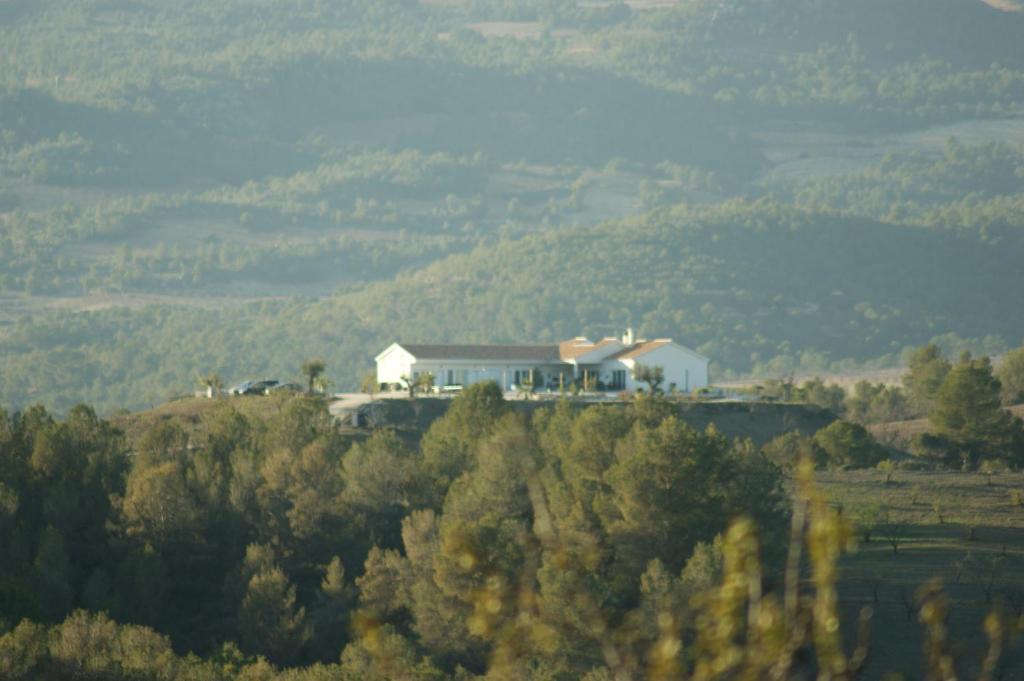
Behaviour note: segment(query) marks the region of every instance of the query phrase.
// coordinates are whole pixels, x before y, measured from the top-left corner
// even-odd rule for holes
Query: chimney
[[[626,331],[622,338],[622,343],[627,346],[632,346],[635,342],[635,337],[633,328],[629,327]]]

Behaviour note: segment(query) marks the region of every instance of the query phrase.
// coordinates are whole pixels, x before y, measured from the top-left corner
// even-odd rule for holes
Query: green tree
[[[938,392],[951,368],[950,362],[943,356],[940,348],[934,343],[914,349],[909,358],[907,372],[903,378],[903,384],[910,402],[917,414],[926,415],[932,410]]]
[[[376,371],[375,370],[371,370],[365,373],[364,373],[360,383],[360,390],[372,399],[376,393],[379,387]]]
[[[249,581],[238,615],[242,649],[250,653],[264,655],[273,662],[280,664],[291,664],[301,656],[302,649],[313,633],[306,622],[305,609],[296,604],[296,590],[282,570],[276,566],[256,573]]]
[[[1020,347],[1007,353],[996,371],[996,375],[1002,386],[1002,397],[1004,404],[1009,405],[1024,403],[1024,347]]]
[[[803,383],[798,390],[799,397],[806,402],[829,410],[838,415],[842,413],[846,393],[842,387],[834,384],[830,385],[826,384],[818,377]]]
[[[859,468],[873,467],[885,458],[885,451],[863,426],[845,421],[836,421],[815,433],[814,443],[823,452],[828,465],[837,467],[846,466]]]
[[[320,359],[312,359],[304,362],[301,367],[301,371],[307,380],[307,392],[311,395],[314,391],[314,387],[315,381],[326,371],[326,364],[324,360]]]
[[[452,401],[451,405],[443,417],[433,422],[421,441],[425,469],[436,487],[436,493],[442,496],[448,485],[463,472],[473,467],[476,444],[490,433],[495,424],[509,410],[501,390],[495,382],[488,381],[471,385]]]
[[[1002,408],[1000,383],[994,376],[989,358],[973,359],[965,355],[947,375],[935,397],[934,407],[929,415],[929,420],[939,434],[950,441],[965,464],[973,465],[983,458],[1020,460],[1024,454],[1022,443],[1024,433],[1020,419],[1013,416]]]
[[[754,494],[753,488],[735,496],[733,486],[745,482],[745,461],[732,452],[729,441],[713,429],[698,433],[672,415],[655,425],[635,424],[631,432],[616,445],[616,460],[603,476],[610,489],[608,504],[600,506],[598,511],[620,556],[631,566],[634,574],[651,558],[658,557],[672,571],[680,570],[698,542],[711,540],[722,527],[721,520],[744,508],[747,514],[772,516],[781,500],[777,473],[764,480],[768,486]]]
[[[59,621],[67,615],[72,605],[75,593],[74,587],[75,571],[72,565],[62,537],[50,526],[44,533],[33,568],[35,592],[41,615],[48,621]]]
[[[214,372],[201,376],[197,381],[200,387],[206,390],[209,397],[216,397],[220,396],[224,385],[223,380],[218,373]]]
[[[347,639],[354,594],[350,584],[346,583],[345,569],[339,556],[334,556],[324,569],[324,574],[312,614],[314,637],[310,643],[314,648],[314,656],[320,659],[336,660]]]
[[[853,391],[845,400],[845,418],[856,423],[864,424],[905,420],[912,418],[914,413],[902,389],[888,386],[882,383],[875,384],[865,381],[860,381],[854,385]]]
[[[188,481],[187,466],[180,461],[167,461],[150,467],[134,469],[129,477],[121,511],[124,525],[127,533],[160,548],[177,542],[189,542],[201,533],[205,525],[203,510]]]
[[[804,436],[799,431],[790,431],[774,438],[762,447],[762,452],[765,457],[781,468],[787,470],[792,470],[803,460],[809,460],[814,462],[817,467],[825,463],[825,454],[813,437]]]
[[[638,363],[636,363],[633,370],[633,376],[634,380],[648,385],[648,389],[651,394],[656,394],[660,391],[660,387],[664,380],[664,369],[660,366],[649,366]]]
[[[435,384],[435,378],[432,372],[421,372],[417,374],[414,383],[417,390],[422,393],[428,393],[432,391]]]

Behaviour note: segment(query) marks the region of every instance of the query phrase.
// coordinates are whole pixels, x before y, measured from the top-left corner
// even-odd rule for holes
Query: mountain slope
[[[339,388],[352,388],[380,349],[394,340],[486,342],[548,341],[584,333],[602,335],[633,324],[644,336],[672,336],[712,357],[716,374],[747,371],[774,358],[773,370],[783,371],[797,362],[811,369],[835,360],[871,360],[948,333],[967,338],[997,337],[1015,344],[1024,334],[1017,293],[1024,288],[1024,242],[1011,234],[994,244],[973,236],[807,212],[767,202],[735,202],[709,208],[678,207],[590,228],[554,230],[452,256],[409,275],[317,302],[266,303],[218,311],[160,307],[145,310],[51,315],[12,326],[0,339],[0,403],[14,406],[40,400],[62,409],[81,399],[106,407],[156,403],[189,389],[198,374],[218,370],[228,381],[267,374],[289,377],[308,356],[323,356]]]

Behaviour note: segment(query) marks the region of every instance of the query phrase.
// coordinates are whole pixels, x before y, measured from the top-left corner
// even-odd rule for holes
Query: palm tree
[[[314,380],[314,387],[317,392],[325,395],[330,393],[333,386],[333,382],[321,375]]]
[[[209,398],[218,396],[221,392],[223,388],[223,381],[217,372],[213,372],[206,375],[199,377],[198,382],[199,386],[205,389]]]
[[[320,359],[314,359],[305,361],[301,368],[302,373],[306,376],[308,385],[308,393],[312,394],[314,390],[314,383],[324,372],[326,368],[326,364],[324,360]]]
[[[429,393],[433,388],[435,384],[435,378],[432,372],[423,372],[417,376],[414,382],[416,387],[420,392]]]

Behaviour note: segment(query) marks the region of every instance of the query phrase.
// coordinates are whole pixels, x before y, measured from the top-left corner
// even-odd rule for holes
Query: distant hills
[[[493,342],[549,341],[582,333],[598,336],[632,325],[645,335],[677,337],[713,358],[716,376],[776,375],[897,362],[904,348],[938,338],[946,348],[998,352],[1024,338],[1019,309],[1024,208],[1024,14],[974,0],[780,0],[599,3],[558,0],[416,2],[251,0],[38,0],[0,1],[0,378],[0,406],[18,408],[39,401],[61,411],[82,400],[107,411],[156,404],[193,389],[197,375],[217,371],[227,380],[296,374],[303,359],[322,355],[338,388],[353,388],[379,349],[394,340]]]
[[[1019,237],[989,244],[975,237],[804,211],[763,202],[732,202],[709,208],[678,207],[588,228],[566,229],[483,246],[382,283],[315,302],[262,303],[222,311],[176,308],[53,314],[11,328],[0,341],[1,402],[17,403],[32,395],[65,406],[82,399],[103,405],[155,403],[191,384],[192,378],[216,369],[230,380],[267,375],[292,376],[306,357],[323,356],[337,385],[352,388],[380,350],[395,339],[476,342],[550,341],[583,333],[600,335],[631,324],[648,337],[671,336],[713,357],[715,375],[755,370],[782,375],[796,367],[809,372],[842,360],[864,361],[886,355],[895,363],[904,349],[946,333],[970,340],[992,335],[1011,343],[1024,336],[1024,319],[1014,314],[1024,282],[1024,244]]]

